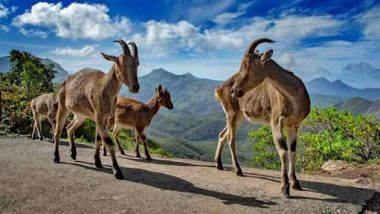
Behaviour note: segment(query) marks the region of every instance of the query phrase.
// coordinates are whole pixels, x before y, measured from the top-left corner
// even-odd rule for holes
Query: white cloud
[[[2,31],[6,33],[9,32],[9,28],[8,27],[4,25],[0,25],[0,31]]]
[[[280,64],[288,68],[293,69],[296,64],[294,57],[290,54],[289,53],[285,53],[281,55],[278,60]]]
[[[59,48],[56,49],[52,52],[58,55],[76,56],[81,56],[79,57],[87,56],[94,52],[95,51],[95,47],[91,45],[87,45],[81,48],[73,48],[71,47]]]
[[[176,50],[187,50],[189,49],[197,51],[211,52],[215,50],[221,50],[240,51],[246,48],[251,41],[255,38],[265,37],[280,41],[282,46],[293,46],[305,38],[338,35],[340,27],[343,25],[343,21],[335,19],[331,16],[328,15],[324,16],[303,16],[299,17],[293,16],[285,16],[278,19],[262,18],[253,18],[250,23],[246,24],[235,29],[218,28],[214,28],[203,30],[186,21],[181,21],[176,23],[172,23],[152,21],[145,23],[145,32],[134,35],[134,39],[144,46],[153,46],[159,49],[167,50],[171,51]]]
[[[323,67],[318,67],[317,66],[316,71],[313,75],[312,77],[313,79],[316,78],[322,78],[320,77],[330,79],[332,75],[332,73],[330,71]]]
[[[245,11],[246,10],[254,4],[254,1],[250,1],[252,2],[242,3],[238,6],[238,11]]]
[[[16,11],[18,7],[16,6],[11,6],[11,10],[10,10],[12,13]]]
[[[223,79],[235,72],[238,68],[241,56],[245,49],[254,38],[267,37],[278,41],[269,47],[276,49],[273,58],[286,68],[290,69],[302,77],[308,79],[312,78],[318,73],[317,69],[326,65],[326,61],[333,60],[330,65],[329,69],[342,68],[342,59],[331,59],[335,57],[341,58],[348,54],[345,49],[353,45],[346,42],[338,42],[326,43],[325,46],[318,44],[313,48],[301,48],[300,43],[301,39],[335,35],[339,35],[341,26],[345,23],[330,16],[303,16],[297,17],[293,16],[284,16],[277,19],[267,18],[253,18],[250,22],[235,29],[219,28],[214,28],[203,30],[186,21],[173,23],[150,21],[145,24],[145,32],[135,34],[133,38],[142,49],[141,56],[147,60],[144,56],[148,57],[149,61],[152,65],[146,67],[152,68],[162,66],[173,71],[181,67],[180,72],[185,71],[194,73],[201,77]],[[178,52],[187,56],[173,60],[168,60]],[[329,51],[335,51],[340,48],[339,54],[325,54]],[[260,49],[266,46],[262,45]]]
[[[163,43],[167,42],[170,43],[178,41],[177,45],[184,47],[188,47],[192,48],[196,45],[195,42],[199,36],[198,29],[187,21],[181,21],[177,23],[173,24],[168,23],[164,22],[150,21],[145,24],[146,31],[145,38],[148,46],[157,42],[159,43]]]
[[[254,2],[249,2],[247,3],[242,3],[238,5],[237,11],[233,12],[227,12],[219,14],[214,18],[211,20],[215,23],[222,26],[230,23],[236,19],[240,17],[245,14],[246,14],[246,10],[254,4]]]
[[[15,6],[11,6],[11,8],[7,8],[7,7],[0,3],[0,18],[4,18],[8,16],[9,14],[14,13],[17,9],[17,7]]]
[[[380,6],[373,8],[363,13],[358,16],[359,22],[364,25],[364,28],[363,33],[367,39],[379,39],[380,37],[380,26],[379,22],[380,18]]]
[[[177,1],[166,1],[172,3],[172,9],[171,14],[172,20],[187,20],[192,23],[199,24],[204,21],[209,20],[219,14],[223,12],[234,4],[236,0],[220,0],[216,1],[200,0],[193,0],[181,1],[175,0]]]
[[[274,27],[269,28],[268,34],[273,35],[273,38],[277,38],[282,40],[288,37],[290,41],[297,40],[308,37],[320,37],[338,35],[340,28],[344,22],[334,18],[330,15],[326,15],[322,16],[289,16],[283,17],[278,20],[273,21]]]
[[[43,27],[53,31],[58,37],[75,39],[82,38],[99,40],[127,33],[130,31],[131,23],[126,17],[117,17],[113,21],[107,13],[108,9],[105,5],[99,4],[73,3],[63,8],[61,3],[54,4],[53,3],[40,2],[34,5],[33,5],[30,11],[26,11],[13,19],[13,25],[19,27],[23,27],[27,25]]]
[[[7,17],[7,16],[10,12],[10,10],[2,4],[0,2],[0,18],[2,18]]]
[[[245,14],[247,12],[243,11],[239,12],[239,11],[237,12],[231,12],[233,13],[228,12],[217,15],[214,19],[212,19],[213,22],[220,25],[224,25],[231,22],[233,20]]]
[[[349,84],[356,87],[363,88],[373,87],[374,88],[379,88],[380,86],[379,81],[380,83],[380,70],[379,68],[375,68],[370,65],[366,63],[360,62],[362,63],[354,64],[350,63],[345,66],[342,70],[342,74],[340,79]]]
[[[47,32],[31,29],[29,30],[23,28],[20,28],[19,31],[24,35],[28,37],[34,37],[47,38],[48,34]]]

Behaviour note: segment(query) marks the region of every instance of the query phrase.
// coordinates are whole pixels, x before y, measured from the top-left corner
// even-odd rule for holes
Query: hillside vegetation
[[[380,162],[380,124],[374,121],[374,117],[360,115],[356,116],[351,112],[347,111],[338,111],[333,108],[329,108],[323,109],[313,108],[310,114],[301,126],[297,142],[298,160],[297,166],[299,170],[306,172],[311,172],[319,169],[323,163],[329,160],[343,160],[349,162]],[[252,165],[258,167],[275,169],[279,168],[280,164],[269,126],[262,126],[248,134],[256,141],[252,148],[255,154],[252,160]]]

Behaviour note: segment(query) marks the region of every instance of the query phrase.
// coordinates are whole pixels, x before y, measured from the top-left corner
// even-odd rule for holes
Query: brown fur
[[[55,119],[58,107],[58,102],[57,104],[56,96],[52,93],[48,93],[50,94],[44,94],[37,97],[32,100],[30,104],[32,110],[34,122],[33,125],[33,130],[32,135],[33,141],[35,138],[36,133],[41,141],[43,138],[41,127],[41,121],[46,118],[49,122],[52,127],[53,134],[56,122],[56,120]]]
[[[76,150],[72,132],[83,122],[84,118],[89,118],[95,121],[96,127],[96,138],[95,165],[98,167],[102,167],[99,155],[101,141],[107,146],[110,151],[112,160],[114,174],[117,179],[123,179],[123,175],[117,163],[112,141],[108,134],[109,119],[113,116],[116,108],[116,101],[117,95],[123,83],[126,84],[131,92],[136,93],[139,89],[137,77],[137,68],[139,64],[137,52],[137,47],[133,44],[135,56],[132,56],[127,44],[121,40],[115,41],[121,44],[123,48],[123,54],[118,57],[102,54],[105,59],[114,62],[110,71],[106,74],[98,70],[87,68],[80,71],[70,76],[64,81],[59,90],[58,99],[57,125],[55,131],[55,162],[59,162],[59,156],[58,147],[61,134],[65,120],[71,111],[74,115],[74,120],[68,126],[68,131],[70,138],[71,156],[75,161],[76,157]]]
[[[223,166],[221,161],[221,157],[224,145],[226,140],[228,139],[231,153],[232,155],[234,152],[234,145],[232,144],[236,136],[236,131],[235,131],[238,127],[240,123],[242,116],[242,112],[240,111],[239,100],[236,98],[231,96],[231,92],[230,92],[235,80],[239,74],[237,73],[231,77],[215,89],[215,95],[223,107],[226,117],[226,125],[224,129],[219,133],[219,138],[218,145],[215,156],[215,160],[217,163],[217,169],[223,170]],[[232,157],[232,161],[235,167],[235,171],[238,175],[242,175],[242,171],[237,161],[233,155]]]
[[[223,107],[226,117],[226,126],[219,134],[219,138],[218,145],[215,156],[215,160],[217,163],[217,169],[223,170],[223,165],[221,161],[221,157],[224,146],[226,140],[228,140],[233,164],[235,168],[235,173],[240,176],[244,175],[243,174],[238,162],[236,155],[236,149],[235,145],[236,137],[236,130],[244,118],[243,113],[240,109],[240,103],[238,98],[231,96],[231,91],[233,86],[235,82],[239,76],[238,72],[231,77],[215,89],[215,95]],[[273,52],[274,51],[270,50],[262,54],[261,55],[258,51],[254,53],[261,57],[265,62],[269,59]],[[247,61],[243,62],[247,64]]]
[[[141,157],[139,150],[139,142],[142,142],[144,146],[144,151],[147,159],[151,161],[151,157],[147,148],[147,142],[146,137],[144,133],[145,128],[149,126],[153,118],[157,113],[160,107],[163,106],[169,109],[173,109],[173,105],[171,101],[170,93],[160,85],[156,90],[156,93],[146,104],[136,100],[130,99],[123,97],[118,97],[116,107],[115,117],[111,119],[110,125],[114,124],[113,136],[116,142],[121,153],[125,154],[121,146],[120,147],[119,136],[120,132],[123,128],[130,129],[134,129],[135,131],[136,147],[135,151],[137,157]],[[103,145],[103,150],[106,151],[106,149]]]
[[[295,189],[301,190],[301,187],[295,175],[295,154],[297,134],[301,122],[306,118],[310,111],[310,101],[308,93],[302,81],[291,72],[284,69],[268,57],[273,53],[268,54],[264,57],[253,52],[259,43],[271,41],[267,39],[261,39],[261,41],[252,43],[247,52],[243,58],[239,74],[235,80],[231,90],[232,96],[238,97],[240,109],[246,118],[252,122],[257,122],[270,124],[277,151],[281,160],[281,168],[282,172],[281,187],[283,193],[287,198],[289,195],[289,181],[288,174],[289,174],[291,186]],[[287,142],[285,143],[282,132],[284,128],[287,129]],[[289,162],[289,173],[287,166]]]

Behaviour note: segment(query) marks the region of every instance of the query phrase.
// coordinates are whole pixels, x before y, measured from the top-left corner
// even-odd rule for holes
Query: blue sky
[[[261,51],[272,48],[274,52],[273,58],[282,66],[291,70],[306,81],[318,77],[325,77],[331,80],[340,79],[344,82],[356,87],[380,87],[380,1],[290,1],[270,0],[248,1],[221,0],[217,1],[195,0],[84,1],[46,1],[0,0],[0,56],[7,55],[11,49],[25,50],[44,58],[51,58],[59,63],[71,73],[85,67],[93,67],[107,71],[112,65],[101,58],[100,52],[117,55],[121,52],[120,47],[111,41],[118,38],[136,42],[139,48],[141,66],[138,70],[142,76],[155,68],[161,67],[178,74],[189,72],[199,77],[223,80],[235,73],[239,67],[242,55],[250,42],[255,39],[265,37],[275,40],[276,44],[259,46]]]

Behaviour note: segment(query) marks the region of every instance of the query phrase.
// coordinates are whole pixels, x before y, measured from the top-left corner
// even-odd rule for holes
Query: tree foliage
[[[40,58],[36,57],[29,53],[24,51],[12,50],[10,53],[10,70],[8,73],[0,75],[1,105],[0,131],[8,133],[26,134],[30,132],[32,125],[32,115],[30,107],[30,101],[34,98],[44,93],[53,92],[54,87],[52,81],[54,78],[56,71],[53,70],[54,65],[45,65],[42,63]]]
[[[373,117],[365,115],[360,115],[356,116],[347,111],[338,111],[333,108],[329,108],[323,109],[313,108],[310,114],[303,123],[297,140],[298,169],[309,172],[319,168],[326,160],[344,160],[350,162],[366,162],[370,160],[375,160],[380,158],[380,124],[375,121]],[[256,155],[252,158],[252,165],[265,168],[278,168],[280,164],[274,145],[271,131],[269,126],[263,126],[251,132],[248,135],[255,139],[255,143],[253,149]],[[286,137],[286,130],[284,130],[285,135]]]

